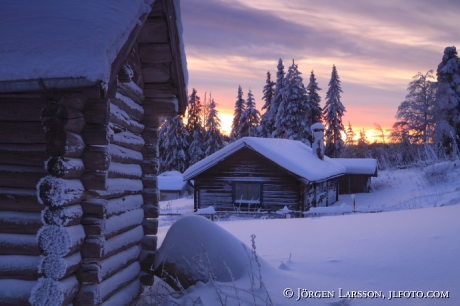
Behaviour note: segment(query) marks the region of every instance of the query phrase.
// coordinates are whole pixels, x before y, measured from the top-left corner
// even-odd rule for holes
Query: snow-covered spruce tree
[[[445,48],[442,60],[437,69],[437,78],[438,84],[437,89],[435,109],[434,115],[436,124],[435,127],[435,142],[438,146],[442,146],[448,154],[452,149],[453,141],[460,132],[460,61],[457,54],[456,48],[454,46]],[[459,140],[457,140],[457,147],[459,144]]]
[[[402,102],[398,108],[396,116],[397,121],[394,125],[403,125],[407,127],[408,133],[412,143],[426,143],[431,141],[434,127],[434,109],[436,98],[436,83],[431,82],[434,80],[432,69],[424,74],[419,72],[414,76],[407,89],[409,93],[406,95],[406,99]]]
[[[205,156],[208,156],[219,150],[224,147],[223,137],[220,131],[220,120],[218,117],[218,113],[214,99],[213,98],[209,104],[209,109],[208,116],[206,121],[205,130],[206,128],[205,137],[205,141],[204,146],[205,150]]]
[[[254,137],[258,136],[258,128],[260,121],[260,112],[256,108],[254,98],[251,90],[249,90],[246,102],[246,107],[240,118],[239,128],[238,133],[239,137]]]
[[[165,133],[160,137],[164,137],[161,145],[163,149],[161,157],[161,162],[163,171],[169,171],[176,170],[182,173],[188,168],[188,160],[187,153],[189,145],[188,140],[188,133],[182,121],[182,116],[176,115],[167,120],[167,124],[165,124]]]
[[[331,79],[328,85],[329,87],[326,96],[326,101],[323,113],[323,118],[327,126],[325,135],[326,139],[325,154],[330,157],[340,157],[345,143],[343,142],[341,132],[344,132],[344,127],[342,121],[342,116],[346,110],[340,100],[340,93],[343,93],[341,86],[341,82],[335,65],[333,65]]]
[[[197,129],[200,134],[202,131],[202,120],[201,116],[202,112],[202,105],[199,97],[195,88],[193,88],[188,104],[187,109],[187,121],[186,128],[189,134],[190,140],[193,136],[193,132]]]
[[[271,137],[271,133],[274,129],[274,127],[268,125],[274,123],[269,120],[271,112],[271,105],[274,95],[274,90],[275,82],[272,81],[270,72],[268,70],[267,75],[266,83],[263,89],[263,95],[262,99],[265,103],[261,109],[266,111],[261,115],[261,119],[259,131],[259,136],[267,138]]]
[[[311,124],[310,120],[310,110],[307,101],[306,90],[304,86],[302,77],[297,65],[293,62],[289,68],[283,83],[282,100],[277,114],[275,128],[276,126],[276,137],[301,141],[310,146],[311,133],[310,128]]]
[[[320,105],[321,98],[318,93],[318,91],[322,89],[318,87],[318,83],[316,81],[315,75],[313,70],[312,70],[310,75],[310,79],[309,83],[307,87],[307,102],[309,106],[310,110],[310,122],[313,124],[318,122],[322,123],[322,109]]]
[[[354,145],[355,143],[354,137],[356,136],[356,133],[354,132],[350,122],[349,123],[347,129],[345,133],[346,133],[346,138],[345,143],[347,146],[350,145]]]
[[[237,140],[242,137],[238,134],[240,129],[239,125],[241,121],[241,117],[244,111],[246,106],[246,102],[243,97],[243,92],[240,85],[238,89],[238,93],[236,103],[235,101],[234,113],[231,132],[230,135],[230,142],[233,142]]]
[[[198,130],[194,130],[192,136],[192,141],[188,149],[188,154],[190,159],[189,162],[189,166],[191,166],[201,160],[205,157],[205,153],[203,150],[203,139]]]
[[[272,100],[270,108],[270,112],[267,119],[267,125],[269,128],[268,132],[271,133],[272,137],[278,137],[276,131],[276,119],[279,108],[283,98],[282,95],[284,80],[285,75],[283,63],[282,59],[280,57],[277,67],[277,78],[274,91],[274,96]]]

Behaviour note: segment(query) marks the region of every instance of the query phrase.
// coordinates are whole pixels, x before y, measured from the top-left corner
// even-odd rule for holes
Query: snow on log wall
[[[31,305],[66,305],[72,302],[80,287],[76,273],[82,262],[80,250],[85,238],[84,227],[80,224],[83,216],[81,203],[85,195],[85,188],[81,179],[86,170],[82,158],[86,146],[83,134],[86,124],[84,117],[84,111],[86,107],[87,97],[78,93],[60,96],[56,93],[52,96],[42,96],[43,106],[41,118],[44,132],[45,146],[48,157],[44,164],[45,174],[36,185],[36,198],[43,207],[41,214],[42,227],[38,231],[36,235],[36,242],[41,253],[40,260],[37,267],[40,277],[32,289],[28,300]]]

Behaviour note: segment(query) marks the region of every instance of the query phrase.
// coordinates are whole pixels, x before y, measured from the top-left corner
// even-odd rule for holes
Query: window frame
[[[245,184],[249,185],[250,184],[259,185],[259,203],[251,203],[250,206],[262,206],[263,204],[263,185],[264,185],[262,181],[233,181],[232,184],[232,203],[235,205],[248,205],[248,203],[238,203],[236,197],[236,185],[239,184]]]

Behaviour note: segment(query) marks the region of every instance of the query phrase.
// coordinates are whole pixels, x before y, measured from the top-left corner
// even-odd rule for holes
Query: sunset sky
[[[253,92],[259,111],[263,104],[261,98],[267,70],[275,78],[278,59],[283,58],[286,73],[294,58],[307,86],[311,69],[315,72],[321,91],[321,105],[323,107],[333,64],[335,64],[342,83],[342,102],[347,110],[343,118],[344,124],[351,123],[356,133],[362,128],[366,128],[368,137],[373,134],[374,123],[378,123],[385,129],[389,129],[395,121],[396,109],[404,99],[408,83],[417,72],[425,72],[431,69],[435,71],[442,58],[445,46],[460,46],[460,0],[388,0],[384,1],[354,0],[347,1],[277,0],[182,0],[181,9],[189,76],[189,94],[194,87],[203,100],[205,92],[210,93],[217,103],[224,131],[229,132],[238,85],[242,86],[245,99],[250,88]]]

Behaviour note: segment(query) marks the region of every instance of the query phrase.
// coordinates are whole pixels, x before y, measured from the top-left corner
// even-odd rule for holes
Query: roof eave
[[[64,89],[64,90],[76,88],[89,87],[99,85],[101,84],[101,81],[91,81],[84,77],[79,77],[75,78],[69,77],[65,77],[61,78],[45,78],[22,80],[0,81],[0,93],[9,93],[32,92],[37,92],[46,91],[54,89]]]

